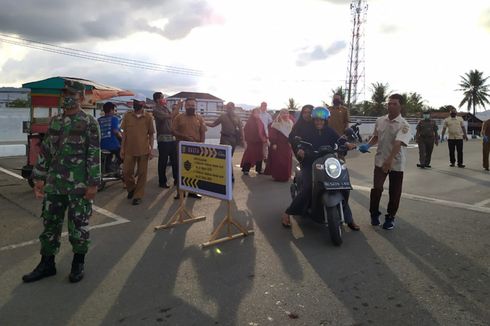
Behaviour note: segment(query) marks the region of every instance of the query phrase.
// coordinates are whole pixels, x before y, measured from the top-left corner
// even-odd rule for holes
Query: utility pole
[[[360,95],[364,95],[365,91],[365,41],[364,43],[365,33],[364,26],[366,22],[368,6],[367,4],[367,0],[352,0],[350,7],[353,23],[352,34],[347,71],[346,85],[345,87],[347,94],[347,105],[350,110],[355,103],[356,103]]]

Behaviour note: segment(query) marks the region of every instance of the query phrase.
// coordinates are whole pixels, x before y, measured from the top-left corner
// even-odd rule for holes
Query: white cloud
[[[344,85],[351,30],[350,1],[306,0],[302,1],[256,0],[243,1],[215,0],[122,1],[110,0],[104,2],[97,14],[82,12],[78,18],[64,1],[54,0],[49,8],[23,12],[24,8],[32,8],[33,0],[20,0],[8,3],[0,15],[0,33],[18,33],[29,38],[54,42],[76,48],[166,65],[183,66],[204,71],[204,77],[193,77],[161,73],[91,62],[7,45],[0,43],[0,85],[15,85],[57,74],[74,75],[126,88],[157,89],[169,93],[185,90],[211,92],[224,99],[242,103],[257,104],[266,99],[272,108],[283,107],[290,96],[301,103],[319,104],[330,97],[331,88]],[[402,92],[418,92],[433,106],[459,102],[460,95],[455,90],[460,76],[471,69],[478,69],[490,75],[489,49],[488,4],[483,0],[456,2],[438,0],[430,1],[377,0],[369,2],[366,30],[366,85],[376,82],[389,83],[392,89]],[[54,17],[58,20],[49,24],[44,24]],[[20,18],[13,23],[13,16]]]

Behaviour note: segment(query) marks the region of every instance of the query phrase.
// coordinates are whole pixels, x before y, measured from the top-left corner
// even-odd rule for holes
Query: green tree
[[[357,116],[364,115],[363,104],[368,101],[364,101],[363,103],[359,103],[353,104],[349,112],[351,116]]]
[[[29,107],[29,102],[26,100],[18,99],[16,99],[8,103],[8,107],[19,108],[25,108]]]
[[[459,107],[461,107],[466,104],[469,113],[471,108],[473,108],[473,115],[475,115],[477,106],[483,106],[484,109],[486,104],[490,104],[489,99],[490,96],[489,91],[489,85],[486,83],[489,77],[483,77],[483,72],[476,70],[470,70],[470,72],[465,74],[465,76],[460,76],[462,80],[459,84],[461,88],[457,91],[462,91],[464,96],[462,101],[460,102]]]
[[[290,110],[294,110],[294,111],[298,110],[300,105],[293,99],[295,98],[289,98],[288,100],[287,109]]]
[[[416,92],[412,92],[412,93],[407,94],[405,93],[401,95],[404,97],[404,102],[403,111],[404,115],[412,116],[416,116],[420,113],[424,111],[424,104],[425,100],[423,100],[422,96]]]
[[[371,102],[363,103],[363,110],[365,115],[372,116],[383,116],[386,112],[385,104],[390,93],[388,83],[385,84],[378,82],[371,84],[371,89],[372,93],[371,98]]]

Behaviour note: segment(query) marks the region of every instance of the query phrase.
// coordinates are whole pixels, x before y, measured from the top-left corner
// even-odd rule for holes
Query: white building
[[[22,88],[4,87],[0,87],[0,107],[3,108],[7,107],[10,102],[20,99],[21,100],[27,101],[28,99],[28,95],[30,91],[30,89]]]
[[[215,113],[219,111],[223,111],[223,105],[224,101],[216,96],[207,93],[189,92],[180,92],[176,94],[166,98],[167,102],[167,106],[170,108],[176,103],[180,100],[184,100],[188,98],[195,98],[197,103],[196,112],[206,116],[209,113]]]

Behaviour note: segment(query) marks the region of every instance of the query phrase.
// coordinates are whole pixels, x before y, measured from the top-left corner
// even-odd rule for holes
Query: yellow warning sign
[[[179,142],[179,186],[184,190],[194,192],[227,200],[231,200],[232,196],[231,169],[231,147],[227,145],[216,145],[188,142]]]

